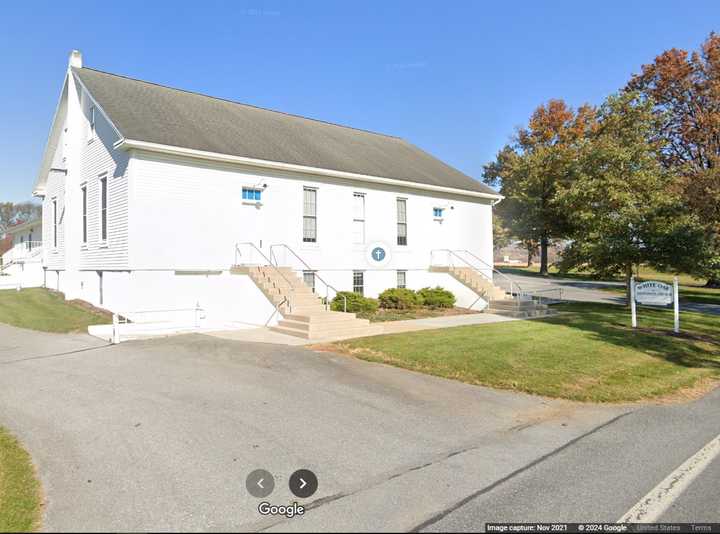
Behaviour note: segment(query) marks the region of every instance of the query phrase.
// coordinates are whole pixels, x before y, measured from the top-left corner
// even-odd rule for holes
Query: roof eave
[[[451,193],[457,195],[489,199],[498,202],[504,198],[502,195],[435,185],[413,182],[386,177],[375,176],[315,167],[224,154],[136,140],[130,139],[121,139],[113,145],[117,149],[128,150],[132,149],[220,162],[240,164],[255,167],[292,172],[296,172],[343,179],[398,186],[437,192]]]

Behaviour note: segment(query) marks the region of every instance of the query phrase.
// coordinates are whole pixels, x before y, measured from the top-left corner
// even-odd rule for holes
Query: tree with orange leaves
[[[585,137],[594,120],[595,110],[589,106],[582,106],[576,112],[561,100],[552,100],[534,110],[527,127],[519,130],[510,143],[499,152],[495,161],[485,166],[483,179],[487,183],[498,188],[505,198],[496,209],[507,223],[513,237],[527,243],[538,243],[540,248],[540,274],[548,274],[548,247],[554,239],[564,238],[569,230],[568,214],[557,201],[558,190],[572,180],[577,162],[576,147]]]
[[[654,111],[659,120],[656,136],[662,147],[660,157],[663,164],[677,176],[676,186],[685,199],[689,207],[699,219],[705,222],[709,245],[698,262],[694,274],[707,277],[709,286],[720,287],[720,36],[712,32],[699,51],[691,53],[673,48],[656,57],[653,63],[643,66],[641,73],[633,77],[627,86],[627,90],[639,92],[654,104]]]

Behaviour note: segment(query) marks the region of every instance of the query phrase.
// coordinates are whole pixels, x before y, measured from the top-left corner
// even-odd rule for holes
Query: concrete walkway
[[[380,323],[383,328],[383,334],[389,334],[469,325],[484,324],[517,320],[513,318],[487,313],[470,314],[398,321],[391,321]],[[236,330],[226,330],[209,332],[205,334],[218,338],[238,341],[276,344],[292,346],[298,346],[323,342],[337,341],[350,338],[346,337],[340,337],[305,339],[272,331],[268,328],[262,327]]]

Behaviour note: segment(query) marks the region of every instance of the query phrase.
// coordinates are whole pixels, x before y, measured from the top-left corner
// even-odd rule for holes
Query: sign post
[[[673,282],[673,289],[674,311],[674,333],[678,334],[680,331],[679,305],[679,297],[678,278],[679,277],[675,276]]]
[[[635,289],[635,277],[631,275],[630,286],[631,315],[632,319],[632,328],[637,328],[636,300]]]

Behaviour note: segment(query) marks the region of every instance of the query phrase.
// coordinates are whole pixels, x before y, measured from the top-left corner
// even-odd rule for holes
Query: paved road
[[[701,400],[690,404],[645,407],[621,417],[566,447],[551,457],[465,502],[456,504],[420,527],[429,532],[457,532],[478,531],[487,522],[577,522],[578,518],[596,522],[615,522],[620,518],[680,465],[720,433],[720,389]],[[720,522],[720,501],[718,495],[720,484],[720,460],[716,459],[678,498],[675,503],[659,520],[669,522]]]
[[[422,526],[428,530],[477,530],[488,518],[573,519],[616,519],[720,428],[720,392],[693,404],[661,407],[581,405],[477,387],[304,348],[248,343],[195,335],[106,346],[87,336],[60,336],[29,332],[0,325],[0,423],[16,433],[32,453],[46,494],[45,530],[136,530],[407,531]],[[267,500],[280,504],[294,500],[287,487],[289,475],[298,468],[312,468],[320,480],[318,492],[305,502],[310,511],[301,518],[262,518],[255,510],[260,501],[247,494],[244,483],[247,473],[261,467],[276,475],[276,490]],[[718,485],[716,464],[711,466],[677,503],[676,517],[688,517],[710,506],[706,494]]]
[[[619,407],[587,407],[472,386],[304,348],[247,343],[195,335],[103,346],[88,336],[61,336],[24,331],[0,325],[0,423],[17,433],[35,459],[47,498],[45,529],[57,531],[136,530],[255,530],[262,529],[340,530],[407,529],[426,520],[467,495],[627,410]],[[276,474],[276,488],[270,502],[286,503],[293,499],[286,485],[293,470],[308,467],[317,473],[321,487],[311,499],[313,509],[302,519],[263,519],[255,510],[260,501],[247,495],[244,477],[258,467]]]
[[[562,290],[563,299],[572,301],[605,303],[625,305],[626,301],[624,294],[611,292],[602,288],[613,287],[622,288],[624,283],[609,281],[599,281],[556,278],[547,278],[519,275],[512,273],[505,273],[511,278],[518,283],[523,290],[530,291],[544,291],[544,294],[553,298],[557,298],[557,293],[547,290]],[[691,311],[720,315],[720,305],[685,301],[681,297],[681,309]]]

